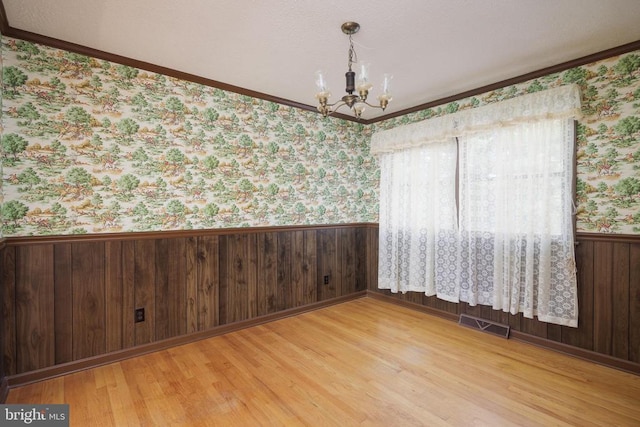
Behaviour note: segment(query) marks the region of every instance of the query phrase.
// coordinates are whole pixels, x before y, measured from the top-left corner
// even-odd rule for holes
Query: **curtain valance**
[[[493,128],[506,126],[517,123],[537,121],[541,119],[558,118],[579,118],[581,114],[581,101],[579,85],[573,84],[524,95],[503,101],[472,109],[462,111],[375,133],[372,137],[371,150],[373,154],[396,151],[466,135]]]

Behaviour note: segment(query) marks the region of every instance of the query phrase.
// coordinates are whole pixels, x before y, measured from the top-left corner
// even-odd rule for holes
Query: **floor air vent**
[[[459,324],[467,327],[496,335],[508,339],[509,336],[510,326],[501,324],[484,319],[477,318],[466,314],[460,314]]]

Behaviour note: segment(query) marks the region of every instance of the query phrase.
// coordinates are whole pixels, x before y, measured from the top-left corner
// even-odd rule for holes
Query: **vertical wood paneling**
[[[510,314],[509,312],[505,312],[501,310],[500,310],[496,312],[500,313],[496,321],[501,324],[505,325],[509,325],[509,320]]]
[[[73,358],[76,360],[106,353],[106,324],[104,266],[105,253],[103,242],[90,243],[73,243],[72,248],[73,330]]]
[[[481,305],[480,308],[480,317],[484,319],[487,319],[491,320],[500,312],[498,311],[493,309],[491,306]]]
[[[341,283],[338,292],[339,295],[347,295],[356,291],[356,286],[356,246],[355,228],[341,228],[337,230],[337,256],[339,269],[338,274]]]
[[[348,248],[342,247],[345,245],[344,230],[340,229],[334,230],[335,238],[334,242],[335,246],[334,277],[330,280],[335,288],[334,296],[341,296],[343,293],[343,289],[348,286],[344,276],[349,272],[344,268],[348,265],[343,259],[344,256],[348,255]]]
[[[247,266],[246,274],[248,297],[247,306],[248,304],[247,319],[254,318],[257,316],[257,279],[258,275],[257,266],[257,234],[251,233],[247,235],[246,251],[247,255],[246,268]]]
[[[188,237],[185,242],[186,248],[185,263],[186,273],[185,271],[186,287],[186,333],[192,333],[198,331],[198,307],[197,303],[198,299],[198,265],[197,261],[198,251],[197,239],[194,237]]]
[[[378,257],[379,233],[378,228],[368,227],[367,230],[367,234],[366,257],[368,266],[367,269],[367,275],[366,279],[367,285],[367,289],[374,291],[378,289]]]
[[[618,358],[627,359],[629,354],[629,310],[630,306],[629,301],[629,277],[630,271],[629,244],[625,243],[618,243],[613,246],[612,285],[612,355]]]
[[[486,307],[489,308],[488,316],[487,318],[492,321],[498,323],[502,323],[501,318],[502,314],[503,314],[502,310],[494,310],[491,306]]]
[[[508,324],[513,330],[520,331],[521,329],[521,325],[522,315],[510,315],[509,318]]]
[[[123,272],[122,253],[122,241],[107,241],[105,244],[105,277],[106,299],[106,351],[110,352],[119,350],[123,348],[123,342],[124,332],[123,328],[124,306]]]
[[[187,269],[187,256],[188,248],[186,238],[175,238],[171,239],[157,239],[156,244],[156,260],[155,325],[155,340],[161,340],[186,333],[187,325],[186,321]]]
[[[226,307],[224,314],[224,321],[221,313],[221,323],[230,323],[248,319],[255,316],[257,312],[257,290],[255,281],[256,275],[256,238],[255,234],[236,234],[224,237],[226,252],[221,254],[220,261],[221,276],[226,279],[225,284],[220,287],[226,290],[224,294],[227,300],[221,300],[222,305]]]
[[[278,233],[278,260],[277,273],[278,287],[278,309],[281,310],[298,306],[305,304],[309,297],[309,293],[308,288],[310,280],[308,276],[309,269],[305,260],[306,255],[305,236],[305,231],[295,231],[291,232],[284,232]],[[315,285],[315,277],[313,282]]]
[[[339,280],[336,265],[337,260],[336,255],[336,233],[335,229],[322,229],[317,232],[317,243],[318,265],[317,276],[318,290],[317,292],[319,301],[335,297],[337,296],[336,281]],[[329,284],[324,284],[324,276],[328,276],[329,280]]]
[[[229,240],[230,236],[219,236],[219,254],[218,252],[219,259],[219,291],[218,312],[219,324],[223,325],[227,323],[229,303],[229,283],[230,281],[228,269],[228,259],[230,251],[229,248],[230,247]]]
[[[584,241],[580,242],[575,251],[577,274],[578,300],[578,328],[562,327],[561,339],[563,343],[574,346],[590,350],[593,350],[594,310],[594,241]]]
[[[355,263],[356,274],[355,279],[355,291],[362,291],[367,289],[368,247],[368,228],[360,227],[355,230],[355,254],[356,258]]]
[[[189,252],[191,249],[187,238],[175,238],[169,240],[169,245],[171,257],[167,262],[173,266],[169,271],[169,281],[172,292],[175,296],[175,300],[171,304],[172,310],[171,310],[173,322],[169,326],[169,336],[175,336],[184,335],[187,331],[187,304],[188,274],[188,265],[187,261]],[[174,265],[173,259],[180,261]]]
[[[613,245],[611,242],[594,242],[594,260],[596,264],[594,266],[594,351],[604,354],[612,355],[612,325],[613,321],[612,302],[612,279],[613,269],[612,265]]]
[[[124,240],[122,243],[122,256],[121,260],[122,266],[122,282],[123,298],[122,305],[123,309],[122,326],[123,333],[122,340],[122,344],[123,348],[129,348],[135,346],[135,325],[134,320],[135,298],[135,251],[136,245],[134,240]]]
[[[523,316],[521,320],[520,330],[531,335],[537,336],[543,338],[547,338],[547,323],[538,321],[537,318],[531,319],[527,318]]]
[[[220,290],[220,282],[222,278],[219,263],[219,236],[200,236],[198,240],[197,248],[198,252],[197,258],[198,264],[198,295],[197,299],[198,315],[198,330],[203,331],[219,325],[219,302],[221,297]]]
[[[5,326],[8,321],[4,316],[5,302],[5,293],[1,281],[0,286],[0,317],[0,341],[0,402],[4,403],[8,393],[8,384],[6,380],[7,373],[5,367],[4,355],[3,353],[5,348]],[[0,241],[0,279],[4,278],[3,271],[5,267],[1,261],[3,256],[3,252],[5,247],[3,242]]]
[[[2,302],[1,313],[3,320],[2,326],[3,342],[2,352],[0,353],[3,358],[3,365],[6,375],[12,375],[17,373],[16,362],[16,307],[15,303],[16,279],[16,247],[7,247],[2,250],[0,259],[2,263],[1,273],[0,277],[2,281],[0,288],[2,295]]]
[[[226,313],[225,324],[232,323],[238,321],[245,320],[248,316],[248,302],[247,259],[248,254],[246,250],[247,242],[246,236],[238,234],[227,237],[227,251],[224,265],[227,279],[227,288]]]
[[[257,315],[264,315],[278,311],[277,296],[279,270],[278,269],[279,246],[278,239],[278,233],[259,233],[256,238],[257,252],[257,270],[259,273],[257,279]]]
[[[489,307],[450,303],[418,293],[396,294],[377,290],[378,230],[374,227],[322,227],[317,229],[184,237],[132,239],[46,244],[23,244],[5,247],[1,257],[2,299],[5,370],[10,375],[201,330],[353,292],[366,285],[369,290],[457,315],[462,312],[508,324],[515,330],[640,363],[640,244],[600,239],[582,239],[576,249],[580,317],[578,328],[561,327],[493,310]],[[138,306],[146,309],[146,322],[135,324],[133,313]],[[325,275],[329,275],[329,285],[322,283]]]
[[[416,304],[423,304],[425,295],[421,292],[407,292],[405,293],[399,293],[393,294],[391,295],[396,295],[397,298],[403,301]]]
[[[73,307],[71,303],[73,299],[72,276],[72,244],[68,243],[54,245],[54,298],[55,346],[56,364],[73,361]]]
[[[445,301],[439,299],[435,296],[425,296],[427,295],[421,293],[422,297],[422,304],[428,307],[433,308],[444,311],[444,305]]]
[[[472,306],[466,303],[464,303],[461,307],[461,312],[476,317],[482,317],[482,310],[481,306],[477,305],[476,306]]]
[[[294,304],[292,266],[294,262],[294,245],[291,233],[285,232],[280,232],[277,237],[277,247],[278,252],[277,259],[277,281],[276,304],[278,312],[286,307],[290,307]]]
[[[305,231],[295,231],[293,232],[282,232],[277,235],[278,246],[277,265],[277,310],[282,310],[306,304],[315,301],[317,289],[316,282],[316,267],[311,268],[310,263],[316,261],[316,246],[315,233],[309,233]],[[261,275],[263,270],[259,270]]]
[[[43,244],[18,247],[16,253],[17,260],[15,301],[16,307],[16,373],[21,373],[55,365],[55,345],[54,296],[54,258],[53,244]]]
[[[640,243],[630,245],[630,259],[629,263],[630,267],[629,288],[629,320],[630,324],[629,329],[629,360],[640,364]]]
[[[553,341],[560,342],[562,341],[562,326],[553,324],[548,324],[547,327],[547,339],[549,339]]]
[[[291,261],[290,265],[291,271],[291,280],[290,284],[291,288],[292,299],[290,307],[297,307],[303,305],[305,302],[305,279],[304,258],[305,254],[304,233],[303,231],[294,231],[290,233],[291,237]]]
[[[138,345],[152,342],[155,335],[155,289],[156,281],[155,274],[156,270],[154,260],[156,259],[155,252],[156,247],[154,240],[138,240],[135,245],[135,253],[134,258],[135,262],[134,283],[134,308],[145,308],[145,321],[141,322],[135,323],[134,327],[135,333],[135,344]],[[133,318],[134,313],[130,314]]]
[[[434,303],[433,308],[450,313],[460,314],[459,313],[460,307],[460,304],[453,303],[451,302],[436,298],[437,297],[432,297],[432,299]]]
[[[423,300],[423,294],[419,292],[408,292],[405,296],[407,301],[417,304],[422,304]]]
[[[171,263],[179,264],[180,261],[169,254],[169,239],[157,239],[155,242],[155,268],[154,317],[154,336],[152,341],[160,340],[170,337],[173,324],[175,320],[174,305],[174,287],[170,283],[169,270],[174,268]]]
[[[303,268],[303,281],[302,304],[309,304],[318,301],[317,291],[318,289],[317,276],[317,241],[316,236],[317,234],[315,230],[306,230],[303,232],[304,236],[304,242],[302,266]]]

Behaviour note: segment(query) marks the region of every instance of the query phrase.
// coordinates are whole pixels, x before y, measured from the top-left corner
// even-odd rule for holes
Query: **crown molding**
[[[118,55],[11,27],[5,12],[3,1],[0,0],[0,33],[5,36],[19,39],[108,61],[188,81],[287,106],[320,114],[315,106],[305,104],[263,93],[228,84],[196,75]],[[524,74],[447,97],[431,101],[398,111],[370,119],[361,119],[337,112],[328,116],[367,125],[379,122],[442,105],[455,101],[558,72],[640,49],[640,40],[633,42]]]

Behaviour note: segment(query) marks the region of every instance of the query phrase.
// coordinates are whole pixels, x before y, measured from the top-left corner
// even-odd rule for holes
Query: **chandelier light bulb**
[[[364,90],[368,91],[374,86],[369,80],[369,72],[370,64],[366,63],[361,63],[359,69],[359,73],[357,73],[357,89],[359,92]]]
[[[320,99],[322,97],[329,98],[331,94],[328,87],[326,80],[324,76],[324,72],[322,70],[318,70],[315,74],[315,80],[317,91],[316,98]]]
[[[382,92],[378,97],[379,100],[391,101],[392,97],[390,91],[390,82],[393,77],[392,75],[388,74],[384,74],[384,76],[382,86]]]

